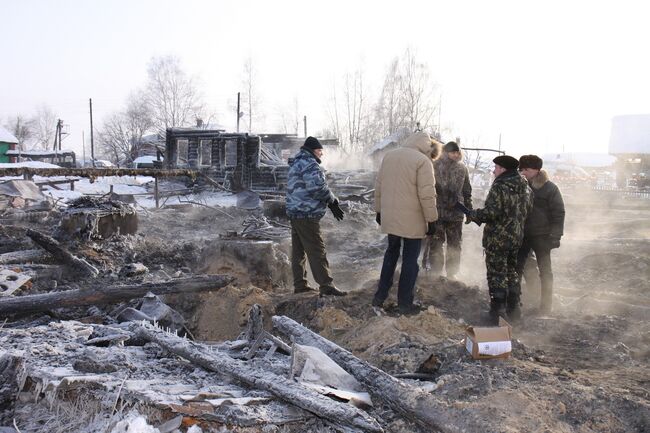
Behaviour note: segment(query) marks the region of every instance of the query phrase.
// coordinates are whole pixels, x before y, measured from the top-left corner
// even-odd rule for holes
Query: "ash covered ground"
[[[566,190],[567,222],[561,249],[553,251],[555,282],[554,313],[543,317],[534,312],[539,300],[539,287],[531,277],[524,287],[524,320],[515,326],[512,358],[501,360],[471,360],[462,343],[466,326],[477,324],[488,299],[479,227],[465,225],[461,273],[456,281],[419,271],[416,299],[423,304],[420,314],[400,317],[389,303],[395,302],[396,286],[385,310],[376,310],[369,305],[379,276],[386,238],[378,230],[371,207],[355,202],[348,204],[346,218],[338,223],[328,213],[322,225],[335,284],[349,293],[344,299],[292,293],[288,265],[289,239],[255,242],[231,237],[250,216],[260,216],[261,210],[189,206],[139,212],[139,233],[97,241],[68,241],[67,246],[99,269],[102,284],[136,282],[209,273],[227,273],[238,281],[214,293],[165,296],[165,302],[185,317],[187,330],[199,341],[219,342],[237,339],[246,324],[249,308],[256,303],[263,308],[266,328],[271,330],[270,316],[285,314],[392,375],[416,372],[427,359],[434,364],[430,382],[406,380],[425,388],[448,405],[463,432],[650,432],[650,205],[641,201],[608,203],[578,191]],[[6,327],[13,330],[65,319],[104,322],[121,308],[138,304],[132,301],[110,306],[66,309],[14,319]],[[52,413],[45,402],[17,401],[13,414],[22,431],[39,431]],[[379,420],[386,432],[426,431],[377,402],[370,414]],[[38,280],[20,295],[84,287],[89,281],[63,277],[54,288],[50,279]],[[224,430],[203,431],[305,431],[289,421],[284,425],[221,426]],[[3,252],[14,250],[29,243],[15,232],[3,230]],[[150,269],[146,274],[129,277],[120,272],[124,265],[139,261]],[[29,224],[45,231],[52,231],[57,220]],[[336,431],[331,427],[311,421],[309,431]],[[78,426],[49,431],[90,431]],[[184,365],[176,374],[185,375],[192,369]],[[71,415],[84,408],[65,406]],[[127,369],[138,363],[129,357]]]

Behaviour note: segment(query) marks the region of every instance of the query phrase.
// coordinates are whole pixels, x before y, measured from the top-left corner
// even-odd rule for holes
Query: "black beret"
[[[507,155],[501,155],[493,159],[493,161],[495,164],[500,166],[508,170],[517,169],[519,165],[519,164],[518,160],[511,156]]]
[[[305,141],[303,146],[307,148],[312,150],[319,149],[323,149],[323,147],[317,138],[310,136],[305,140]]]
[[[538,170],[542,168],[543,164],[543,160],[536,155],[522,155],[519,160],[519,168],[523,170],[527,168],[537,169]]]
[[[446,152],[456,152],[460,151],[460,149],[457,143],[453,141],[450,141],[444,145],[443,150]]]

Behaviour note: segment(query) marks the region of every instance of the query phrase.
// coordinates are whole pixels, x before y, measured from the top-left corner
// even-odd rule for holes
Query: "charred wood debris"
[[[16,414],[40,404],[52,411],[61,410],[62,401],[93,402],[97,414],[104,417],[101,431],[113,432],[132,409],[147,414],[148,421],[161,432],[216,431],[227,425],[234,431],[264,431],[263,426],[275,426],[276,431],[356,431],[385,432],[385,413],[394,413],[426,431],[459,431],[446,406],[420,387],[390,376],[285,316],[273,316],[274,333],[263,328],[262,307],[253,304],[246,327],[235,341],[203,342],[195,340],[182,315],[165,302],[167,296],[218,291],[236,281],[228,274],[205,275],[167,274],[134,261],[124,264],[117,274],[106,269],[105,260],[90,245],[138,235],[137,212],[136,203],[112,193],[101,197],[84,196],[68,203],[50,203],[46,208],[23,206],[19,218],[14,211],[22,203],[7,200],[0,214],[0,431],[36,431],[33,426],[16,425]],[[22,176],[47,175],[92,177],[148,174],[160,177],[184,177],[192,179],[180,203],[212,208],[228,219],[230,210],[202,203],[192,198],[198,188],[233,192],[234,178],[256,180],[255,174],[234,171],[219,178],[214,171],[170,167],[156,171],[120,169],[14,169],[1,175]],[[279,242],[289,237],[289,225],[279,217],[284,211],[281,184],[272,188],[237,193],[238,207],[249,210],[240,230],[229,231],[221,236],[227,240]],[[328,173],[331,184],[348,212],[371,213],[372,176],[369,172]],[[250,138],[222,136],[210,139],[214,145],[210,158],[236,158],[227,154],[228,139],[243,147]],[[66,431],[89,431],[93,420],[78,418],[79,425]],[[189,136],[189,153],[193,143],[205,143]],[[23,216],[32,212],[34,219]]]

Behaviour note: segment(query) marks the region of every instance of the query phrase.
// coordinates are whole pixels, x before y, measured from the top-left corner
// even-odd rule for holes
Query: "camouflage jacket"
[[[290,164],[288,176],[286,199],[286,206],[288,218],[316,218],[321,219],[324,215],[328,204],[335,200],[335,196],[331,192],[326,183],[324,173],[320,166],[320,161],[309,149],[301,148],[301,149]]]
[[[484,208],[472,211],[471,218],[477,222],[486,223],[483,234],[483,248],[490,250],[511,250],[520,248],[524,234],[524,226],[526,218],[532,207],[532,196],[527,181],[515,170],[508,170],[496,178],[493,183],[486,199]]]
[[[457,202],[463,203],[468,209],[472,209],[472,189],[467,168],[463,163],[454,161],[448,157],[447,153],[443,152],[442,156],[438,160],[434,161],[434,169],[436,182],[437,206],[439,220],[446,221],[463,221],[464,217],[463,213],[454,207]]]

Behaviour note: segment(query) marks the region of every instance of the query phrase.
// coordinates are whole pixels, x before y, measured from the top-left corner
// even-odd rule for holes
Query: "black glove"
[[[434,235],[436,231],[436,223],[434,222],[428,222],[427,225],[427,230],[426,235]]]
[[[341,208],[340,208],[338,199],[333,200],[328,206],[332,213],[335,218],[339,221],[343,220],[344,216],[344,213]]]
[[[471,215],[466,215],[465,220],[465,224],[471,224],[473,221],[470,216]]]
[[[549,237],[548,244],[551,250],[552,249],[559,248],[560,246],[560,240],[561,238],[557,236],[550,235]]]
[[[381,225],[381,213],[377,212],[376,215],[375,221],[376,221],[378,225]]]

